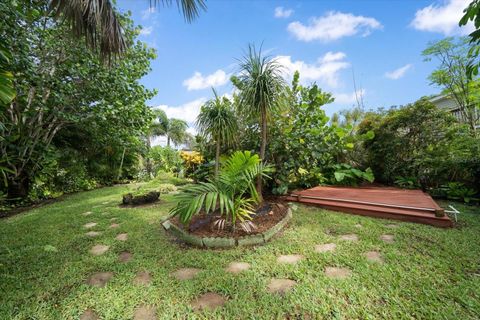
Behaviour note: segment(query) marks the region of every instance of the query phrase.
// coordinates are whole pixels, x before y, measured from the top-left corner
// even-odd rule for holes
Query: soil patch
[[[118,259],[121,263],[125,263],[129,261],[133,258],[133,254],[129,252],[125,251],[119,254]]]
[[[202,295],[196,299],[191,303],[193,309],[197,311],[206,310],[204,309],[212,310],[216,308],[220,307],[224,305],[227,299],[225,297],[218,294],[209,292]]]
[[[80,320],[98,320],[100,319],[96,313],[92,310],[90,309],[88,309],[84,311],[80,317]]]
[[[351,273],[350,269],[344,268],[330,267],[326,267],[325,270],[325,275],[330,278],[339,279],[344,279],[350,277]]]
[[[290,290],[296,285],[296,281],[288,279],[271,279],[270,283],[268,284],[267,289],[270,293],[274,293],[283,294]]]
[[[134,315],[134,320],[157,320],[155,308],[152,306],[142,305],[135,310]]]
[[[138,272],[136,276],[133,281],[134,284],[137,285],[150,285],[152,277],[151,276],[150,272],[146,271],[141,271],[143,272]]]
[[[271,200],[267,201],[256,210],[257,214],[253,216],[251,221],[257,228],[250,233],[246,232],[238,226],[233,233],[231,227],[227,226],[224,230],[219,230],[214,227],[213,224],[219,217],[215,214],[211,215],[200,214],[193,217],[189,226],[185,226],[179,221],[178,217],[174,217],[170,221],[179,227],[194,235],[202,237],[225,237],[236,238],[263,233],[265,231],[273,227],[285,217],[288,211],[288,205],[280,199],[275,199],[275,201]]]
[[[380,253],[376,251],[370,251],[365,253],[365,257],[366,257],[368,261],[374,262],[383,263],[383,259]]]
[[[192,268],[183,268],[176,271],[171,274],[172,276],[179,280],[188,280],[192,279],[201,271],[200,269]]]
[[[249,263],[241,262],[233,262],[229,264],[229,265],[226,269],[226,271],[235,274],[240,273],[240,272],[248,270],[250,268],[250,264]]]
[[[99,273],[95,273],[88,278],[87,280],[87,284],[97,287],[104,287],[109,280],[113,277],[113,273],[111,272],[97,272]]]
[[[334,251],[336,248],[336,244],[334,243],[326,243],[328,244],[316,245],[315,247],[315,251],[319,253],[330,252]]]

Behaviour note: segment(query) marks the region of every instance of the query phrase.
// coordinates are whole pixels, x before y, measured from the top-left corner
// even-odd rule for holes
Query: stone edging
[[[286,216],[273,227],[259,234],[242,237],[237,239],[225,237],[201,237],[193,235],[180,228],[168,220],[163,221],[162,225],[165,230],[180,240],[188,244],[199,247],[212,248],[229,248],[237,246],[244,246],[264,244],[285,227],[292,217],[292,212],[289,207]]]

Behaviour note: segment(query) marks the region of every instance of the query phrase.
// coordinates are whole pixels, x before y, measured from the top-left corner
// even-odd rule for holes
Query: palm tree
[[[239,111],[243,113],[246,117],[254,117],[259,120],[261,138],[260,153],[260,158],[265,162],[265,156],[267,140],[267,124],[269,116],[279,105],[282,93],[285,87],[285,81],[282,75],[282,71],[283,67],[274,59],[268,56],[262,56],[261,48],[257,51],[254,45],[249,45],[247,54],[239,61],[240,67],[240,72],[237,78],[232,79],[241,92],[240,97]],[[256,188],[260,198],[262,194],[262,177],[258,175]]]
[[[198,115],[196,123],[201,135],[208,139],[209,138],[216,142],[215,165],[215,178],[218,178],[219,167],[220,149],[222,143],[229,144],[233,143],[235,139],[235,134],[238,130],[237,120],[232,107],[231,103],[227,97],[219,97],[216,91],[212,88],[214,94],[214,98],[207,101],[201,108],[200,114]]]
[[[162,136],[167,136],[167,146],[170,147],[172,141],[175,145],[179,145],[185,142],[189,137],[187,131],[188,125],[186,121],[179,119],[172,118],[168,118],[166,114],[163,110],[159,109],[154,109],[153,111],[155,116],[153,121],[149,128],[147,142],[148,146],[150,146],[150,140],[155,137]]]
[[[167,128],[168,118],[164,110],[159,109],[153,109],[154,118],[152,123],[151,123],[147,133],[147,143],[148,149],[150,149],[151,143],[151,139],[155,138],[156,137],[165,135],[167,130]]]
[[[51,0],[50,7],[57,18],[61,17],[69,23],[74,34],[78,37],[85,36],[88,46],[95,50],[99,50],[103,58],[119,55],[125,51],[127,46],[124,39],[122,27],[111,1],[112,0]],[[198,17],[201,10],[206,10],[205,0],[176,0],[177,7],[181,10],[186,21],[189,23]],[[158,2],[165,6],[171,6],[174,0],[150,0],[150,5],[156,5]]]

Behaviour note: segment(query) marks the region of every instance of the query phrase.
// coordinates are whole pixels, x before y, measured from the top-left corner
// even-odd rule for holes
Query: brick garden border
[[[171,223],[168,219],[162,222],[162,225],[165,230],[172,235],[183,242],[197,247],[210,248],[229,248],[239,246],[247,246],[264,244],[268,241],[285,227],[292,217],[292,212],[290,208],[288,208],[286,216],[284,218],[271,228],[262,233],[238,238],[222,237],[201,237],[193,235],[180,228],[173,223]]]

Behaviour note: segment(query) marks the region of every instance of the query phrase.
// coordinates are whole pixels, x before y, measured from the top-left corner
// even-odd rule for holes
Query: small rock
[[[224,305],[227,299],[224,297],[218,294],[209,292],[202,295],[196,299],[191,303],[193,309],[197,311],[205,310],[206,309],[211,310],[215,309]]]
[[[134,315],[134,320],[157,320],[155,308],[152,306],[142,305],[135,310]]]
[[[125,251],[119,254],[118,259],[120,262],[125,263],[129,261],[133,258],[133,254],[129,252]]]
[[[94,245],[90,250],[90,254],[98,256],[104,254],[109,248],[109,246],[103,245]]]
[[[394,241],[394,236],[389,234],[385,234],[380,236],[380,239],[386,243],[393,243]]]
[[[134,284],[137,285],[146,285],[146,286],[150,285],[152,277],[151,276],[150,272],[146,271],[145,271],[137,273],[137,274],[133,281]]]
[[[99,273],[95,273],[88,278],[87,280],[87,284],[97,287],[104,287],[109,280],[113,277],[113,273],[111,272],[97,272]]]
[[[380,253],[376,251],[368,251],[370,252],[366,252],[365,255],[367,259],[368,260],[372,262],[384,263],[383,262],[383,258],[382,258]]]
[[[96,313],[92,310],[90,309],[88,309],[84,311],[80,317],[80,320],[98,320],[100,319]]]
[[[268,215],[272,216],[274,214],[273,210],[272,210],[268,212]]]
[[[274,293],[283,294],[290,290],[296,285],[296,281],[288,279],[271,279],[269,285],[268,283],[267,289],[270,293]]]
[[[351,241],[358,241],[358,236],[355,234],[345,234],[347,235],[343,235],[339,238],[342,240]]]
[[[201,271],[200,269],[192,268],[183,268],[176,271],[171,274],[172,276],[179,280],[188,280],[192,279]]]
[[[122,234],[118,234],[116,237],[116,240],[122,241],[126,241],[128,238],[128,234],[126,233],[120,233]]]
[[[349,269],[345,268],[330,267],[326,267],[325,270],[325,275],[330,278],[340,279],[344,279],[349,277],[351,275],[351,271]]]
[[[86,235],[90,237],[95,237],[101,234],[101,232],[94,231],[90,231],[85,234]]]
[[[277,258],[277,262],[279,263],[286,264],[295,264],[304,258],[304,256],[302,255],[282,255]]]
[[[243,262],[233,262],[229,264],[229,265],[226,269],[226,271],[231,273],[236,274],[249,269],[250,268],[250,264]]]
[[[98,224],[94,222],[91,222],[86,224],[85,223],[84,228],[91,228],[96,226]]]
[[[334,243],[326,243],[328,244],[316,245],[315,247],[315,251],[319,253],[330,252],[334,251],[336,248],[336,244]]]

